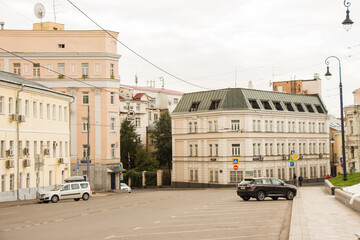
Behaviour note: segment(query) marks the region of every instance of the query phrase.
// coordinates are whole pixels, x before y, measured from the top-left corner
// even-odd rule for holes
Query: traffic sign
[[[296,160],[300,157],[296,154],[293,154],[292,157],[292,159]]]
[[[294,166],[294,162],[290,162],[290,166],[293,167]]]
[[[130,109],[127,113],[127,117],[130,119],[134,118],[135,116],[135,111],[131,110]]]
[[[233,168],[235,169],[233,170],[238,170],[238,166],[236,165],[235,164]]]
[[[233,158],[233,165],[238,165],[239,163],[239,159],[237,158]]]
[[[294,155],[295,154],[295,150],[291,150],[291,155]]]
[[[343,163],[343,158],[341,156],[340,160],[340,163]]]
[[[341,163],[341,167],[343,167],[343,163]]]
[[[123,164],[124,163],[120,162],[120,168],[123,168]]]

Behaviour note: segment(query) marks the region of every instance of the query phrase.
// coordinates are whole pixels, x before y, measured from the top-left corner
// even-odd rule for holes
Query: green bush
[[[146,181],[146,186],[157,186],[157,173],[155,172],[147,172],[145,173]]]
[[[163,172],[163,185],[170,186],[171,184],[171,172],[167,170]]]
[[[124,181],[127,185],[129,177],[131,177],[131,187],[142,187],[142,176],[141,172],[138,172],[134,170],[130,170],[124,174],[123,183]]]

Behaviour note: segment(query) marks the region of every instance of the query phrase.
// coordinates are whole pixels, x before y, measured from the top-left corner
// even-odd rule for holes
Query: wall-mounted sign
[[[212,158],[209,160],[213,161],[216,161],[216,158]]]
[[[258,157],[254,158],[253,157],[253,161],[259,161],[261,159]]]

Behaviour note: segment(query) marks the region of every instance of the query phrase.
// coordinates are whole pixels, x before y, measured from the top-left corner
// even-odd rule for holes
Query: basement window
[[[295,104],[297,108],[298,111],[301,112],[305,112],[305,111],[301,104],[299,103],[297,104]]]
[[[264,109],[268,110],[272,110],[272,109],[268,101],[261,101],[262,105],[263,105]]]
[[[260,109],[260,108],[256,100],[249,100],[249,102],[252,108],[255,109]]]
[[[291,103],[285,103],[285,105],[288,111],[295,111]]]
[[[315,105],[316,109],[317,109],[318,113],[324,113],[324,112],[321,106],[319,105]]]
[[[280,102],[273,102],[274,105],[277,110],[283,111],[284,110]]]
[[[58,47],[61,48],[65,48],[65,44],[58,44]]]
[[[211,110],[218,109],[220,102],[220,100],[213,100],[212,99],[211,104],[209,108],[209,110]]]
[[[189,112],[193,112],[198,110],[200,103],[201,102],[193,102],[190,108]]]
[[[306,104],[306,107],[309,112],[314,113],[314,109],[313,108],[310,104]]]

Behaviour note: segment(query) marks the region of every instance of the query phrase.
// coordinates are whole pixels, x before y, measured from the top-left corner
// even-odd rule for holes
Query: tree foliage
[[[157,167],[158,167],[158,163],[151,152],[148,152],[142,145],[138,146],[136,153],[136,163],[135,161],[137,171],[156,171]]]
[[[136,133],[134,124],[129,121],[126,119],[121,123],[120,136],[121,157],[121,161],[123,164],[125,169],[130,170],[130,169],[135,167],[135,159],[136,151],[138,144],[136,140],[137,133],[136,135]],[[129,167],[128,155],[130,155],[130,163],[131,167]]]
[[[172,142],[171,123],[171,119],[169,114],[166,110],[166,112],[161,113],[159,121],[156,124],[154,135],[156,151],[156,156],[158,161],[161,166],[168,166],[169,170],[171,170],[172,158]]]

